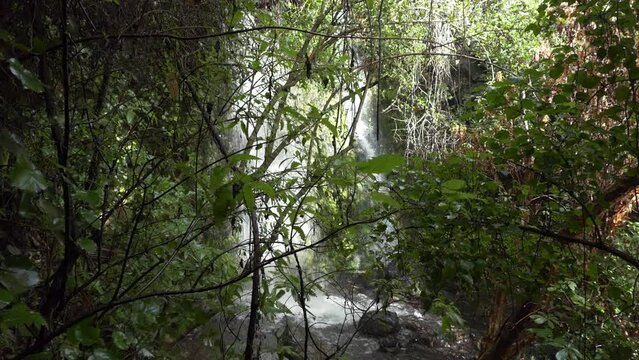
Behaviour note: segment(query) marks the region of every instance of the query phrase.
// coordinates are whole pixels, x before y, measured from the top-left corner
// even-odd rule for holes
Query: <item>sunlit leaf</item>
[[[244,14],[243,13],[241,10],[238,10],[234,12],[229,24],[230,27],[234,27],[240,24]]]
[[[14,297],[12,293],[8,290],[4,289],[0,289],[0,309],[4,308],[11,303],[14,299]]]
[[[144,358],[153,358],[154,356],[154,354],[149,350],[145,348],[143,348],[138,351],[138,354]]]
[[[88,360],[110,360],[114,358],[106,349],[95,349],[92,354],[88,357]]]
[[[112,339],[114,344],[117,348],[121,350],[125,350],[129,348],[130,345],[126,336],[123,332],[119,331],[115,331],[112,335]]]
[[[358,164],[358,168],[363,172],[368,173],[386,173],[392,170],[397,167],[401,166],[405,163],[405,159],[402,155],[389,154],[379,156]]]
[[[248,209],[254,209],[255,207],[255,198],[252,189],[248,184],[244,184],[242,188],[243,197],[246,205]]]
[[[258,181],[251,184],[256,189],[261,191],[265,194],[270,198],[272,199],[276,198],[276,193],[272,186],[265,182],[263,182]]]
[[[464,189],[467,186],[465,181],[460,179],[452,179],[454,180],[449,180],[443,183],[442,184],[442,188],[448,190],[456,191]]]
[[[11,73],[19,79],[25,89],[40,93],[44,91],[44,86],[42,82],[32,73],[27,69],[15,58],[12,58],[8,60]]]
[[[398,208],[402,206],[401,205],[397,200],[390,196],[390,195],[379,192],[374,192],[370,195],[372,200],[384,203],[394,208]]]
[[[46,180],[40,171],[36,169],[34,165],[23,157],[21,155],[17,161],[13,170],[10,175],[10,184],[15,187],[22,190],[34,193],[39,192],[47,188]]]
[[[236,163],[244,161],[256,160],[260,160],[260,158],[256,156],[248,154],[238,153],[240,154],[235,154],[230,156],[228,160],[232,163]]]
[[[15,255],[13,256],[8,256],[0,268],[0,284],[14,293],[19,293],[26,289],[34,287],[39,284],[41,279],[35,266],[30,260],[30,259],[24,256]]]
[[[331,133],[332,136],[337,136],[337,127],[328,119],[324,117],[322,117],[320,121],[324,126],[328,128]]]

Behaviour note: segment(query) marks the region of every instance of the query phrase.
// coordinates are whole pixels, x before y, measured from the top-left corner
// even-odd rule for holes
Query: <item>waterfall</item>
[[[236,103],[229,111],[227,118],[236,120],[236,125],[230,129],[227,139],[229,151],[234,152],[245,148],[256,126],[260,126],[255,135],[259,142],[268,138],[270,132],[275,132],[276,137],[283,136],[290,126],[286,123],[274,130],[271,123],[258,124],[248,121],[264,111],[268,100],[264,96],[264,90],[273,84],[268,83],[274,78],[281,78],[289,69],[264,69],[256,71],[244,84],[237,84],[245,95],[243,102]],[[362,293],[342,294],[318,291],[306,300],[306,308],[309,319],[309,326],[317,336],[317,330],[344,326],[352,332],[364,312],[381,307],[377,300]],[[376,137],[376,117],[377,105],[374,87],[344,105],[344,118],[347,127],[353,131],[359,160],[368,160],[381,154],[380,145]],[[303,311],[293,293],[288,292],[278,300],[277,308],[288,309],[272,319],[262,318],[260,328],[259,341],[267,349],[274,342],[273,336],[282,330],[282,324],[291,322],[293,327],[298,329],[304,326]],[[266,176],[279,177],[280,181],[289,180],[302,180],[311,159],[291,156],[297,149],[304,149],[301,139],[296,138],[271,162],[265,172]],[[292,242],[297,249],[318,238],[320,232],[309,217],[298,218],[293,225],[287,216],[284,225],[291,234],[287,240],[280,234],[277,241],[271,245],[264,255],[267,258],[287,250],[287,242]],[[248,247],[251,235],[250,223],[246,210],[239,215],[240,225],[234,232],[239,244],[245,244],[237,251],[245,264],[248,259]],[[245,170],[249,173],[259,168],[265,158],[266,146],[256,146],[244,152],[257,158],[245,164]],[[263,238],[268,238],[276,223],[275,217],[267,217],[264,211],[259,211],[259,227]],[[306,277],[310,278],[312,274],[311,254],[313,250],[306,250],[298,253]],[[256,199],[257,208],[284,206],[289,199],[267,199],[268,203],[261,199]],[[268,284],[281,277],[274,265],[266,266],[263,273]],[[250,292],[247,288],[238,305],[240,320],[246,313],[250,299]],[[415,316],[422,316],[414,309],[402,309],[394,305],[393,310]],[[297,171],[286,172],[294,160],[300,163]],[[343,343],[344,339],[330,337],[323,340],[329,342]],[[383,175],[376,175],[375,180],[381,183],[384,179]],[[362,79],[355,86],[362,88],[366,83]],[[241,322],[234,325],[238,331],[243,326]],[[293,88],[291,97],[305,93],[296,94]],[[300,230],[304,233],[305,237],[300,236]],[[221,328],[228,325],[219,323]],[[393,228],[389,222],[386,227]],[[327,334],[333,330],[325,330]],[[275,74],[268,74],[269,70]]]
[[[359,104],[363,101],[363,107],[356,122],[355,130],[355,137],[357,141],[358,149],[361,153],[361,157],[366,160],[370,159],[380,154],[380,145],[376,137],[376,127],[375,120],[377,116],[376,111],[377,110],[376,97],[371,95],[369,92],[362,101],[353,102],[349,111],[349,123],[352,124],[355,118]],[[363,82],[362,86],[366,84]]]

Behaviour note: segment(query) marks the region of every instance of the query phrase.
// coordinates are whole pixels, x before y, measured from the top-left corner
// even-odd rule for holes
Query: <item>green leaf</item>
[[[624,85],[619,85],[614,91],[614,96],[615,100],[620,101],[620,102],[628,100],[630,96],[630,90],[628,86]]]
[[[476,194],[464,192],[452,191],[447,191],[443,194],[447,197],[447,199],[454,201],[465,200],[472,200],[480,198],[476,195]]]
[[[85,201],[90,207],[97,207],[101,204],[100,193],[99,191],[93,190],[91,191],[82,191],[78,192],[75,196],[77,200]]]
[[[33,54],[40,54],[44,53],[47,49],[49,47],[54,45],[55,44],[55,40],[44,39],[39,37],[33,37],[31,43],[31,49],[26,49],[26,51],[30,52]]]
[[[623,299],[623,290],[616,286],[610,286],[608,289],[608,297],[613,300],[618,301],[622,301]]]
[[[252,188],[249,184],[245,184],[242,188],[243,197],[246,205],[248,209],[254,209],[255,207],[255,198],[253,193]]]
[[[242,19],[243,15],[243,13],[241,10],[237,10],[233,15],[230,21],[229,25],[230,27],[234,27],[238,25]]]
[[[531,23],[523,30],[527,31],[531,31],[534,35],[539,35],[539,34],[541,31],[541,27],[539,24],[535,23]]]
[[[130,109],[129,109],[126,114],[126,119],[128,124],[131,125],[133,124],[136,114],[134,110]]]
[[[113,344],[119,349],[121,350],[125,350],[129,348],[130,347],[129,342],[126,336],[123,332],[119,331],[115,331],[112,335]]]
[[[400,208],[401,204],[395,199],[389,195],[379,192],[375,192],[371,193],[371,199],[375,201],[381,202],[390,206],[394,208]]]
[[[214,168],[211,173],[208,186],[210,191],[214,191],[218,189],[223,186],[229,172],[230,168],[227,166],[220,166]]]
[[[571,301],[575,304],[579,306],[584,307],[586,306],[586,301],[584,297],[578,294],[571,294],[570,297]]]
[[[309,112],[307,117],[310,119],[320,119],[324,116],[322,116],[322,112],[316,107],[312,105],[311,104],[311,109]]]
[[[109,352],[105,349],[95,349],[92,354],[88,358],[88,360],[109,360],[113,359],[113,358]]]
[[[220,220],[226,218],[230,209],[234,205],[233,190],[231,184],[227,184],[218,188],[215,192],[215,201],[213,205],[213,213],[216,219]]]
[[[8,60],[11,73],[19,79],[25,89],[40,93],[44,91],[44,85],[35,75],[25,68],[23,66],[16,58],[12,58]]]
[[[78,245],[85,251],[90,254],[94,254],[95,253],[97,249],[96,245],[92,240],[84,238],[78,241]]]
[[[569,346],[565,348],[556,353],[556,359],[559,360],[575,360],[582,359],[583,357],[581,353],[575,348],[571,346]]]
[[[14,299],[14,298],[13,294],[9,291],[5,289],[0,289],[0,309],[2,309],[9,305]]]
[[[68,337],[73,343],[77,343],[88,346],[96,344],[100,341],[100,330],[93,326],[91,318],[86,320],[82,321],[71,328],[67,332]]]
[[[37,270],[31,261],[26,256],[10,256],[6,258],[4,263],[0,269],[0,283],[14,294],[19,293],[29,288],[34,287],[40,283],[40,278]]]
[[[442,184],[442,188],[446,190],[455,191],[461,190],[465,188],[466,188],[467,185],[465,181],[460,179],[452,179],[454,180],[449,180],[443,183]]]
[[[154,354],[149,350],[145,348],[143,348],[138,351],[138,354],[144,358],[153,358],[154,356]]]
[[[586,71],[582,70],[579,70],[575,73],[574,78],[577,83],[585,88],[590,89],[596,88],[599,84],[600,80],[598,77],[593,75],[589,75]]]
[[[507,140],[510,136],[510,132],[506,130],[499,130],[494,136],[494,138],[498,140],[503,141]]]
[[[529,110],[533,110],[535,107],[535,102],[529,99],[523,99],[522,101],[521,99],[521,104],[522,108]]]
[[[569,355],[567,350],[565,349],[563,349],[556,353],[556,359],[559,360],[565,360],[569,359]]]
[[[267,183],[257,181],[259,182],[256,182],[252,183],[253,188],[254,188],[261,191],[265,194],[270,198],[273,199],[277,196],[275,191],[271,185]]]
[[[551,68],[548,72],[548,75],[553,79],[558,79],[563,74],[564,70],[564,65],[562,64],[557,64]]]
[[[536,324],[541,325],[547,322],[547,318],[541,315],[532,315],[531,318],[534,322]]]
[[[587,269],[587,274],[592,280],[596,280],[598,277],[598,264],[595,262],[590,262]]]
[[[299,226],[293,226],[293,230],[299,235],[300,239],[302,239],[304,242],[306,239],[306,235],[303,229]]]
[[[401,166],[405,163],[405,159],[402,155],[389,154],[379,156],[358,164],[358,168],[363,172],[368,173],[386,173],[397,167]]]
[[[505,104],[506,100],[502,91],[497,89],[485,93],[484,97],[487,102],[487,104],[489,108],[496,108],[501,106]]]
[[[40,314],[32,310],[24,304],[19,303],[8,309],[0,312],[0,326],[11,328],[24,325],[29,326],[34,326],[38,328],[46,325],[46,323]]]
[[[3,128],[0,132],[0,147],[7,149],[11,153],[16,155],[20,155],[24,153],[24,148],[19,140],[16,135],[10,132]]]
[[[34,193],[42,191],[47,188],[46,180],[40,171],[36,169],[34,165],[24,157],[19,156],[14,168],[9,177],[10,183],[12,186],[25,191]]]
[[[332,136],[336,137],[337,135],[337,127],[333,124],[327,119],[323,117],[320,121],[324,126],[328,128],[332,135]]]
[[[514,107],[507,107],[504,111],[507,119],[510,120],[514,119],[521,115],[521,113],[518,108]]]
[[[260,160],[260,158],[256,156],[248,154],[238,153],[240,154],[235,154],[231,156],[228,158],[229,162],[234,163],[236,163],[244,161],[256,160]]]

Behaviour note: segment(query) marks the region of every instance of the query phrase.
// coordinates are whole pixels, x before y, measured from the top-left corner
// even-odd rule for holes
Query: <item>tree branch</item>
[[[222,283],[198,288],[192,288],[181,290],[154,292],[110,302],[97,307],[80,315],[56,329],[48,333],[39,344],[34,344],[13,359],[23,359],[29,355],[35,353],[76,324],[84,320],[103,312],[108,311],[114,308],[149,298],[188,295],[208,292],[218,290],[239,282],[247,278],[255,271],[260,269],[246,269],[236,276]],[[311,244],[281,253],[259,263],[259,268],[262,268],[270,264],[299,252],[313,248],[328,241],[343,231],[356,226],[374,223],[393,215],[401,210],[396,210],[374,218],[370,218],[350,223],[342,226],[330,232],[322,238]]]
[[[164,32],[152,33],[139,33],[109,34],[90,36],[72,40],[74,45],[103,40],[147,39],[170,39],[180,41],[196,41],[243,34],[247,33],[277,30],[294,32],[332,39],[373,40],[396,41],[410,41],[423,43],[428,42],[436,46],[444,46],[448,44],[440,44],[420,38],[402,37],[382,37],[358,35],[350,35],[355,29],[348,30],[340,34],[331,34],[319,32],[315,30],[308,30],[287,26],[271,25],[270,25],[213,33],[191,36],[186,36]],[[64,46],[61,44],[55,44],[45,49],[43,53],[54,51],[59,49]]]
[[[565,244],[578,244],[605,252],[622,260],[639,270],[639,258],[631,255],[614,247],[601,242],[590,241],[563,235],[529,226],[521,225],[519,227],[522,231],[539,235],[556,240]]]

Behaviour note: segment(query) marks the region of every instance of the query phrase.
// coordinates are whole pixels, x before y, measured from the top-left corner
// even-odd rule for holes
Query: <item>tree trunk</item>
[[[510,307],[504,291],[499,291],[493,299],[487,332],[481,342],[481,349],[476,360],[508,360],[512,359],[522,350],[531,343],[534,337],[532,334],[526,331],[531,324],[530,315],[539,308],[539,305],[528,301],[517,307]]]

